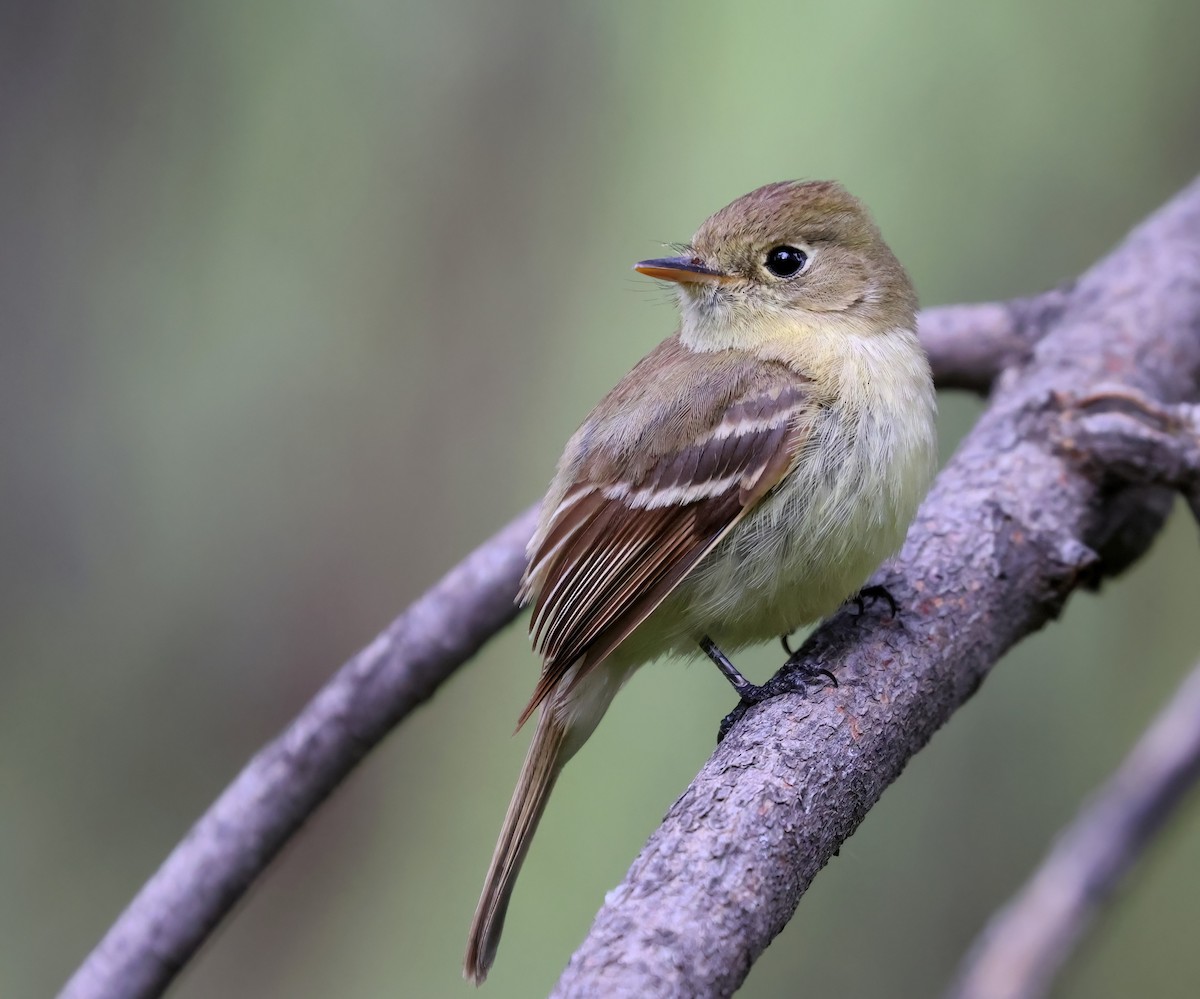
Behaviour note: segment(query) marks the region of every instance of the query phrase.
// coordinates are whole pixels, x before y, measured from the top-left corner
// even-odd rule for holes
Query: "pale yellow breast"
[[[767,640],[828,615],[861,587],[884,559],[897,552],[932,477],[936,461],[935,400],[928,365],[913,333],[863,336],[852,350],[840,350],[836,370],[828,373],[838,379],[837,403],[818,410],[812,439],[783,483],[707,557],[638,631],[627,652],[638,658],[651,658],[654,650],[691,653],[699,636],[708,634],[726,651]]]

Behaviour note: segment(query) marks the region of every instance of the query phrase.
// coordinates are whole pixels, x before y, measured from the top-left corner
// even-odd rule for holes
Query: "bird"
[[[533,606],[529,632],[543,669],[517,729],[537,711],[538,718],[472,920],[463,970],[466,979],[480,985],[493,964],[514,884],[561,768],[591,735],[615,695],[637,668],[656,659],[707,652],[746,698],[759,690],[738,675],[725,654],[790,633],[835,612],[900,545],[936,470],[936,403],[931,372],[915,330],[917,301],[912,283],[863,204],[835,181],[783,181],[754,189],[707,218],[678,256],[640,261],[633,269],[678,289],[680,327],[643,358],[596,406],[568,442],[540,508],[518,599]]]

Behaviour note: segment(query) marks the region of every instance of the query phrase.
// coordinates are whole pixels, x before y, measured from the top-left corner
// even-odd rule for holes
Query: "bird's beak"
[[[698,257],[675,257],[645,260],[634,265],[634,269],[640,273],[654,278],[684,284],[709,283],[720,283],[730,280],[730,276],[706,266]]]

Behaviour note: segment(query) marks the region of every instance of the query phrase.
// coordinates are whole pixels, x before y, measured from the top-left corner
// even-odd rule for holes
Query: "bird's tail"
[[[607,669],[607,663],[579,678],[566,678],[540,709],[537,725],[498,839],[471,926],[463,969],[465,978],[477,985],[483,982],[494,960],[515,881],[557,778],[566,762],[591,734],[625,676]]]
[[[464,976],[477,985],[483,982],[493,962],[515,881],[554,784],[565,762],[562,751],[566,730],[551,707],[547,704],[542,710],[500,833],[470,929],[464,967]]]

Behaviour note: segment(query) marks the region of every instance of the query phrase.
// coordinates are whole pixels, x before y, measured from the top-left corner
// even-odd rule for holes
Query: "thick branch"
[[[991,921],[969,955],[950,994],[955,999],[1036,999],[1047,994],[1054,978],[1122,878],[1200,778],[1200,665],[1196,666],[1108,783],[1062,834],[1035,874],[1008,906]]]
[[[971,694],[1004,651],[1056,615],[1074,586],[1125,564],[1149,541],[1163,516],[1163,496],[1152,487],[1117,488],[1055,445],[1064,415],[1056,400],[1085,397],[1102,385],[1115,384],[1168,403],[1196,396],[1200,368],[1200,182],[1195,182],[1077,282],[1026,360],[999,377],[993,402],[934,485],[898,560],[882,577],[903,609],[896,621],[879,615],[854,625],[843,614],[818,631],[808,645],[808,660],[835,671],[842,686],[812,696],[784,695],[747,711],[676,804],[601,910],[553,993],[557,996],[729,996],[743,980],[752,963],[790,918],[808,885],[912,756]]]

